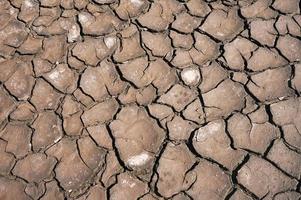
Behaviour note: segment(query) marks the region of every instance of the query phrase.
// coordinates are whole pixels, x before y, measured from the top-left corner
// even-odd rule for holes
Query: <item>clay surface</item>
[[[300,0],[0,0],[0,200],[260,200],[301,200],[301,27]]]

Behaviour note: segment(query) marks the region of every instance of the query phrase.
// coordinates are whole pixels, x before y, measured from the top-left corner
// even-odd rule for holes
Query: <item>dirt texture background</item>
[[[301,200],[301,191],[301,27],[300,0],[39,0],[0,0],[0,200],[137,200],[258,200]]]

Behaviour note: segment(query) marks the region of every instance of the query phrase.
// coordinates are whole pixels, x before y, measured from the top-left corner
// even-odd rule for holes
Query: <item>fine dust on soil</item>
[[[301,20],[299,0],[0,0],[0,200],[161,200],[165,199],[176,200],[297,200],[301,199],[301,48]]]

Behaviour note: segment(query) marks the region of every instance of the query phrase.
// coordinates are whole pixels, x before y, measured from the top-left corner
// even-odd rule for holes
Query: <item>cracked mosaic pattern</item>
[[[301,35],[300,0],[0,0],[0,200],[168,200],[297,200],[301,199]]]

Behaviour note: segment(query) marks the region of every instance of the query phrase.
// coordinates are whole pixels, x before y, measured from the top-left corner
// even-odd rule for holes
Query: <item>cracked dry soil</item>
[[[0,200],[106,200],[167,200],[301,200],[301,195],[301,35],[300,0],[93,0],[0,0]]]

